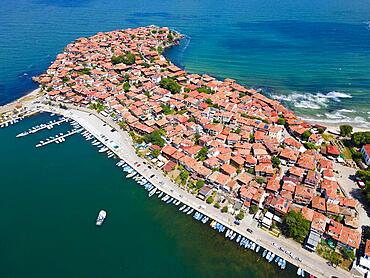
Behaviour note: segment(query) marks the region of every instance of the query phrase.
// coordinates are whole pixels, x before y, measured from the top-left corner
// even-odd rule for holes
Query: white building
[[[361,149],[361,152],[363,155],[364,160],[367,165],[370,165],[370,144],[368,144],[364,145]]]

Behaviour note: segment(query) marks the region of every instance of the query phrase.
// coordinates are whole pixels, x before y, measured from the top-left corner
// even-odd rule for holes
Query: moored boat
[[[105,220],[106,216],[106,211],[104,210],[100,210],[99,214],[98,215],[96,220],[96,224],[97,226],[101,226]]]

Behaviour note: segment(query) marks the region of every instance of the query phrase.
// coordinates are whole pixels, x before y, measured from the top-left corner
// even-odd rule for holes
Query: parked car
[[[362,189],[365,188],[365,183],[361,180],[357,180],[358,187]]]
[[[249,228],[245,229],[248,230],[246,231],[252,234],[253,234],[253,231]]]

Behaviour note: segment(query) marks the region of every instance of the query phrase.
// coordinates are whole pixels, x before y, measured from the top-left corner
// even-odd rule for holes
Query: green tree
[[[206,201],[208,204],[212,204],[214,201],[213,197],[211,196],[209,196],[206,200]]]
[[[329,259],[329,260],[334,266],[338,266],[342,261],[342,259],[341,255],[334,251],[333,251],[330,256]]]
[[[159,84],[160,84],[161,87],[170,91],[173,93],[179,93],[181,90],[181,85],[177,83],[174,79],[170,78],[162,78]]]
[[[292,210],[285,214],[283,218],[283,222],[282,229],[283,232],[286,236],[291,237],[295,240],[300,243],[303,243],[309,232],[310,228],[310,222],[304,218],[301,212],[296,212]]]
[[[196,185],[196,190],[199,190],[204,186],[205,182],[204,180],[197,180]]]
[[[161,147],[164,147],[165,143],[165,141],[162,137],[163,134],[161,130],[156,130],[150,133],[151,134],[146,134],[144,137],[144,141],[147,143],[151,143],[157,145]]]
[[[199,133],[196,133],[194,136],[194,140],[195,144],[199,145],[199,140],[201,136]]]
[[[310,149],[316,149],[317,148],[315,144],[310,142],[305,142],[304,144],[305,148]]]
[[[252,204],[249,209],[249,213],[253,215],[257,213],[258,211],[259,210],[257,205],[253,204]]]
[[[111,59],[112,64],[114,65],[122,63],[129,65],[131,65],[135,63],[135,55],[130,52],[125,52],[127,53],[117,56],[113,55]]]
[[[151,151],[151,155],[156,158],[160,155],[160,151],[158,149],[154,149]]]
[[[208,98],[204,101],[210,106],[214,103],[213,102],[212,99]]]
[[[164,114],[166,115],[173,114],[174,111],[172,110],[170,106],[165,104],[161,104],[161,108],[162,108]]]
[[[123,88],[124,92],[128,92],[130,88],[130,84],[127,82],[126,81],[123,85]]]
[[[200,161],[204,161],[207,157],[208,152],[208,148],[204,146],[205,147],[202,147],[198,153],[197,152],[196,159]]]
[[[244,219],[245,216],[243,211],[240,211],[238,215],[237,214],[236,219],[240,220]]]
[[[219,203],[217,201],[214,205],[215,208],[219,209],[221,207]]]
[[[279,116],[277,123],[279,125],[285,125],[286,121],[284,118],[280,117]]]
[[[188,179],[189,177],[189,172],[185,170],[183,170],[180,174],[179,176],[181,180],[181,183],[184,185]]]
[[[257,176],[256,181],[258,184],[262,184],[265,183],[265,179],[262,177],[258,177]]]
[[[78,71],[77,73],[80,75],[85,75],[83,74],[90,75],[91,73],[91,69],[89,68],[83,68],[83,69]]]
[[[340,125],[340,135],[346,137],[346,136],[350,136],[353,130],[353,127],[350,125]]]
[[[362,154],[363,153],[359,152],[356,151],[352,153],[352,158],[355,160],[361,160],[362,158]]]
[[[281,162],[279,158],[280,157],[274,156],[271,158],[272,166],[275,168],[279,168]]]
[[[199,88],[197,88],[197,90],[198,92],[203,93],[210,94],[214,94],[215,92],[215,91],[208,87],[204,86],[203,86]]]
[[[360,147],[365,144],[370,144],[370,132],[354,132],[356,133],[352,133],[351,137],[351,141],[355,146]]]
[[[355,255],[353,251],[343,247],[341,247],[340,250],[340,252],[344,258],[352,261],[355,259]]]
[[[222,207],[221,212],[223,213],[227,213],[228,212],[228,208],[229,207],[226,206]]]
[[[305,130],[301,136],[301,138],[303,141],[307,141],[310,136],[311,136],[311,132],[307,130],[306,131]]]

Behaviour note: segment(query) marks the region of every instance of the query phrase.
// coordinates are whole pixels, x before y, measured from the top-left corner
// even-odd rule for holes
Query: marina
[[[75,128],[71,132],[79,133],[84,137],[86,141],[90,141],[92,145],[97,147],[99,153],[106,153],[107,157],[119,157],[122,159],[115,163],[125,173],[123,177],[134,180],[137,184],[141,186],[148,192],[148,196],[151,197],[156,194],[160,200],[167,204],[175,206],[186,215],[192,216],[195,220],[205,224],[210,220],[211,220],[210,226],[218,232],[224,234],[225,238],[238,244],[239,239],[239,244],[242,249],[248,249],[252,252],[259,253],[262,257],[266,250],[266,246],[263,247],[250,239],[247,239],[245,232],[241,233],[239,229],[234,229],[229,223],[225,223],[219,219],[215,220],[211,215],[207,215],[206,211],[201,212],[202,207],[192,206],[182,198],[177,198],[171,190],[166,189],[160,184],[155,184],[151,182],[147,175],[143,175],[139,169],[141,163],[131,161],[126,159],[119,153],[121,149],[115,144],[114,140],[110,139],[87,128],[87,126],[77,122],[77,118],[73,119],[73,116],[70,124]],[[275,263],[277,267],[282,270],[286,267],[287,261],[279,256],[279,260]],[[268,263],[274,263],[275,254],[270,251],[269,250],[265,257]],[[47,144],[60,141],[68,133],[49,140]],[[277,248],[276,246],[272,246],[272,248]],[[290,256],[294,260],[294,256]]]
[[[36,133],[45,129],[52,129],[54,126],[59,125],[65,122],[68,122],[69,120],[68,118],[62,117],[57,120],[50,121],[47,123],[38,125],[38,126],[33,127],[28,130],[21,133],[20,133],[16,136],[17,138],[26,136],[32,134]]]
[[[166,204],[172,204],[180,201],[184,204],[177,209],[187,215],[191,215],[202,210],[204,206],[200,205],[194,205],[182,196],[166,186],[160,181],[155,181],[156,178],[149,177],[148,172],[143,171],[143,163],[136,160],[131,160],[131,156],[127,156],[127,150],[123,151],[122,145],[117,144],[118,139],[113,136],[109,137],[107,133],[99,132],[91,127],[85,122],[80,120],[74,115],[67,115],[74,120],[79,122],[80,126],[83,126],[86,131],[85,135],[89,138],[89,133],[95,137],[89,141],[96,143],[101,142],[96,146],[99,148],[98,152],[111,152],[122,160],[115,162],[117,166],[121,167],[125,178],[129,173],[138,172],[130,178],[134,180],[148,192],[148,197],[152,189],[157,188],[156,193],[159,199]],[[289,254],[278,249],[278,246],[267,244],[255,239],[247,233],[238,227],[224,221],[220,218],[215,217],[207,211],[200,212],[209,218],[201,219],[205,222],[211,220],[211,227],[220,233],[224,233],[228,229],[230,230],[228,239],[236,240],[239,234],[246,239],[240,239],[239,245],[244,249],[248,249],[255,253],[257,249],[263,254],[264,249],[270,250],[275,249],[274,254],[278,253],[280,258],[284,258],[286,264],[289,262],[303,269],[302,260],[291,252]],[[273,263],[271,258],[272,252],[270,251],[267,262]],[[79,111],[78,115],[84,115],[85,112]],[[120,134],[114,133],[108,133],[116,136]],[[278,269],[286,269],[280,267],[277,264]],[[99,115],[89,117],[102,117]],[[124,141],[123,144],[129,144]],[[107,129],[113,128],[108,126]]]

